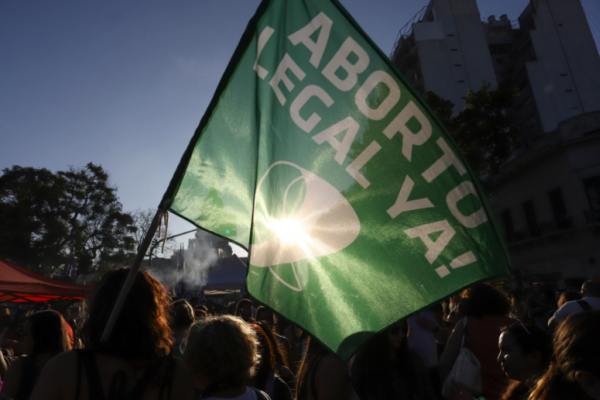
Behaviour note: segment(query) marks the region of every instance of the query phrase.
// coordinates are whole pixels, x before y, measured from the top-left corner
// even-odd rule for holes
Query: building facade
[[[484,80],[494,85],[509,78],[521,93],[510,110],[506,110],[514,117],[522,147],[490,187],[490,202],[508,244],[513,268],[513,284],[526,287],[536,285],[557,289],[577,286],[593,275],[600,278],[600,59],[580,0],[532,0],[518,18],[518,24],[512,23],[506,15],[482,21],[475,0],[431,0],[428,6],[401,31],[391,56],[393,62],[420,93],[432,91],[455,104],[455,114],[465,107],[467,88],[478,90]]]
[[[600,275],[600,111],[573,117],[560,123],[556,129],[533,142],[532,146],[505,166],[502,174],[494,181],[490,191],[490,202],[500,227],[504,234],[511,256],[512,266],[518,285],[531,286],[537,284],[555,289],[576,288],[587,278]]]

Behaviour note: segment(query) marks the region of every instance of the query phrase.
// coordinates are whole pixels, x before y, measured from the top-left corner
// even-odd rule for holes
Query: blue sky
[[[102,165],[109,172],[125,210],[144,209],[157,206],[188,143],[248,22],[259,4],[259,0],[178,0],[169,2],[152,0],[105,1],[55,0],[2,0],[0,6],[0,170],[15,165],[62,170],[70,166],[81,167],[90,162]],[[389,54],[399,29],[428,2],[423,0],[340,0],[384,53]],[[527,4],[528,0],[479,0],[480,16],[507,14],[514,21]],[[597,41],[600,34],[600,1],[582,0]],[[192,229],[193,225],[173,216],[169,228],[174,234]]]

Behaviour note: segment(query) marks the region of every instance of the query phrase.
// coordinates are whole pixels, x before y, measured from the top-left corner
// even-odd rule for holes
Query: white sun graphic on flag
[[[257,242],[251,246],[251,265],[259,267],[268,267],[271,273],[283,284],[295,291],[303,291],[296,269],[295,263],[336,253],[347,247],[358,237],[360,230],[360,223],[355,211],[345,197],[332,185],[315,174],[289,162],[281,161],[273,164],[269,167],[258,183],[255,203],[260,199],[260,190],[265,179],[277,166],[284,165],[294,167],[301,176],[291,180],[285,190],[278,218],[272,218],[268,209],[257,213],[254,218],[255,226],[261,224],[270,235],[267,239],[257,228],[256,233]],[[291,188],[299,182],[304,182],[305,190],[303,199],[292,199],[301,201],[300,207],[293,215],[289,214],[288,205]],[[295,280],[295,285],[288,283],[272,267],[291,265]]]

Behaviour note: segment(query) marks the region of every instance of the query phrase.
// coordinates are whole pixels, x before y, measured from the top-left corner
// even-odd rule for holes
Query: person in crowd
[[[290,389],[295,390],[295,378],[290,368],[286,350],[276,339],[276,334],[263,322],[257,322],[257,325],[261,327],[267,338],[273,351],[275,358],[275,371],[286,383]]]
[[[439,363],[440,381],[444,382],[450,373],[460,351],[466,321],[469,339],[468,345],[481,364],[482,396],[489,400],[498,400],[507,387],[508,380],[497,361],[497,345],[502,327],[512,325],[516,320],[508,318],[511,308],[508,298],[501,292],[489,284],[481,283],[462,291],[461,311],[467,320],[458,322],[449,338]]]
[[[239,318],[227,315],[213,316],[197,321],[192,327],[189,332],[184,353],[184,357],[192,372],[195,386],[203,391],[201,399],[214,400],[225,398],[233,400],[242,400],[267,399],[266,395],[262,391],[244,386],[244,381],[253,376],[259,364],[260,355],[258,350],[259,344],[256,332],[251,325]]]
[[[551,336],[541,329],[532,325],[525,325],[519,322],[509,327],[503,327],[498,344],[499,348],[498,361],[506,375],[510,380],[507,388],[503,394],[500,400],[527,400],[536,384],[547,369],[552,358],[552,351]],[[454,388],[451,400],[474,400],[473,396],[463,388]]]
[[[348,374],[348,370],[345,363],[316,340],[309,337],[307,340],[307,349],[303,358],[297,375],[296,392],[296,400],[359,400],[352,387]]]
[[[587,281],[582,285],[581,292],[582,297],[581,300],[570,301],[566,303],[556,311],[553,317],[549,320],[548,325],[551,328],[556,328],[557,323],[564,321],[569,316],[575,313],[590,310],[600,310],[600,282],[592,281]]]
[[[187,337],[188,331],[195,320],[193,307],[184,299],[175,300],[172,305],[170,325],[173,333],[173,342],[174,342],[172,354],[178,357],[182,357],[183,353],[181,348]]]
[[[26,319],[32,312],[30,309],[24,309],[22,308],[17,310],[15,316],[11,320],[9,328],[7,334],[3,338],[0,344],[1,348],[9,348],[13,352],[15,356],[20,356],[23,352],[23,344],[21,340],[20,341],[22,328]]]
[[[526,303],[522,289],[516,289],[509,292],[509,299],[511,303],[511,311],[509,315],[512,318],[517,319],[523,321],[527,318]]]
[[[460,293],[454,295],[450,297],[449,302],[448,309],[448,313],[446,319],[449,322],[453,324],[462,318],[462,315],[460,311],[460,307],[461,297]]]
[[[82,327],[82,337],[86,349],[62,353],[49,362],[42,372],[30,399],[35,400],[90,400],[112,398],[133,398],[143,400],[193,400],[192,377],[184,361],[170,355],[173,343],[171,330],[168,323],[170,303],[163,286],[146,271],[140,270],[137,274],[110,337],[104,342],[101,338],[116,301],[129,273],[129,269],[116,269],[105,274],[94,295],[87,319]]]
[[[266,325],[252,324],[253,329],[255,330],[259,345],[258,347],[260,358],[255,374],[246,380],[246,385],[252,387],[259,389],[267,393],[272,400],[292,400],[293,396],[285,381],[279,375],[277,371],[277,365],[276,348],[269,339],[266,332],[269,330]]]
[[[12,361],[12,350],[8,348],[0,347],[0,383],[3,380],[10,365]],[[11,324],[11,320],[10,315],[8,308],[4,307],[5,312],[0,310],[0,343],[2,343],[9,332]],[[1,386],[0,391],[1,393]]]
[[[197,308],[194,309],[194,316],[196,320],[205,318],[209,315],[206,309],[197,307]]]
[[[251,300],[246,298],[242,298],[236,305],[235,310],[235,316],[242,318],[245,322],[253,322],[254,320],[252,313],[253,304]]]
[[[285,364],[289,366],[289,356],[291,352],[291,346],[289,341],[287,337],[277,334],[275,317],[273,311],[263,306],[259,306],[256,311],[256,320],[259,322],[265,323],[269,328],[270,331],[280,346],[277,346],[284,351],[281,351],[282,355],[286,360]]]
[[[438,370],[438,342],[443,341],[442,334],[442,328],[438,323],[432,311],[428,308],[408,318],[408,324],[411,335],[404,340],[408,343],[408,348],[419,355],[426,369],[429,376],[429,381],[434,389],[434,393],[439,394],[441,390],[440,380]]]
[[[582,296],[580,292],[575,291],[571,290],[569,290],[562,293],[561,294],[557,302],[557,308],[560,309],[566,302],[581,300]]]
[[[44,366],[56,355],[71,349],[71,342],[68,336],[65,321],[60,313],[50,310],[36,312],[26,318],[21,334],[24,355],[12,363],[5,377],[2,394],[17,400],[26,400],[30,398],[33,389]]]
[[[379,333],[372,338],[356,356],[351,366],[351,379],[354,389],[361,400],[410,400],[417,399],[422,400],[437,399],[433,387],[430,382],[427,368],[419,354],[409,349],[408,343],[409,331],[409,327],[406,321],[400,321],[383,332]]]
[[[300,365],[304,357],[305,353],[307,349],[307,343],[308,334],[299,327],[291,323],[285,331],[284,330],[284,335],[288,340],[290,344],[290,349],[289,356],[290,366],[293,372],[297,372]]]
[[[538,382],[529,400],[589,400],[600,399],[600,344],[598,339],[600,330],[600,309],[586,312],[575,313],[566,318],[557,328],[554,335],[553,348],[554,359],[549,368]]]

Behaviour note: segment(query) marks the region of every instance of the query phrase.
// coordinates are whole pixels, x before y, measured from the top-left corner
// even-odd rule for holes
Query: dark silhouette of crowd
[[[567,291],[553,299],[546,293],[533,289],[507,291],[488,283],[477,284],[372,334],[347,363],[314,337],[265,306],[244,298],[229,306],[170,298],[161,283],[145,271],[139,271],[108,341],[101,338],[129,270],[124,268],[109,271],[99,283],[91,300],[61,308],[36,305],[34,309],[0,307],[0,400],[190,400],[194,399],[275,400],[473,400],[583,400],[600,399],[600,282],[584,282],[581,292]],[[474,370],[463,369],[465,356],[476,366]]]

